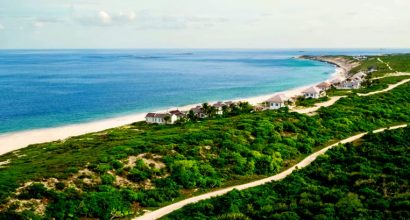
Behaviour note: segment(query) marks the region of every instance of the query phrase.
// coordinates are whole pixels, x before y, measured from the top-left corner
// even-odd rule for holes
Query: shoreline
[[[82,123],[67,125],[56,127],[35,129],[24,131],[18,131],[4,134],[0,134],[0,155],[1,155],[27,147],[30,145],[62,140],[75,136],[96,132],[123,126],[136,122],[145,121],[145,115],[148,113],[138,113],[105,119]],[[304,90],[321,82],[315,83],[287,90],[264,95],[246,98],[239,98],[230,101],[246,101],[253,105],[261,103],[273,96],[277,94],[284,94],[288,97],[292,97],[300,94]],[[336,66],[334,74],[332,73],[327,81],[346,78],[348,70],[340,64],[328,62]],[[178,107],[179,110],[186,111],[200,104],[185,105],[187,106]]]

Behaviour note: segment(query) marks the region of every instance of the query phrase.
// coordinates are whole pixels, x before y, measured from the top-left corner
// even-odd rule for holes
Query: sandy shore
[[[4,134],[0,136],[0,155],[26,147],[31,144],[42,143],[66,139],[73,136],[76,136],[88,133],[95,132],[126,125],[139,121],[144,121],[146,113],[141,113],[139,114],[135,114],[119,117],[107,119],[91,122],[64,126],[52,128],[38,129]],[[288,97],[293,97],[300,94],[304,90],[311,86],[316,85],[314,84],[272,94],[248,98],[241,98],[232,101],[246,101],[254,105],[263,102],[274,95],[279,93],[284,94]],[[338,79],[344,79],[346,76],[346,70],[343,68],[337,68],[335,73],[331,75],[329,80]],[[186,111],[198,104],[184,106],[179,108],[181,110]]]

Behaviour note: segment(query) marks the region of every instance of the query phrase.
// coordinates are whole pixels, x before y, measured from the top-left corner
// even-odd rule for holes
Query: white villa
[[[173,110],[169,112],[171,114],[176,116],[178,121],[179,119],[180,121],[180,119],[185,117],[186,115],[185,113],[179,110]]]
[[[360,88],[361,84],[361,81],[357,80],[347,80],[343,82],[336,86],[334,86],[338,89],[356,89]]]
[[[222,102],[218,102],[214,104],[213,103],[213,108],[214,106],[217,111],[217,114],[220,115],[224,114],[223,113],[223,107],[227,105],[226,104]]]
[[[303,94],[305,98],[312,98],[316,99],[326,95],[326,93],[319,88],[315,86],[313,87],[311,87],[301,93]]]
[[[357,89],[361,87],[361,84],[365,79],[367,75],[367,74],[363,72],[358,72],[360,73],[357,73],[346,80],[342,82],[336,83],[338,84],[333,84],[334,87],[338,89]]]
[[[196,107],[191,109],[198,118],[205,118],[208,116],[205,113],[204,108],[203,110],[202,106],[198,106],[200,105],[196,106]]]
[[[277,95],[276,95],[267,100],[266,103],[268,104],[268,108],[272,110],[281,108],[286,106],[285,103],[285,102],[289,100],[284,94],[279,94]]]
[[[175,123],[178,119],[177,115],[173,114],[165,113],[148,113],[145,118],[147,123],[152,124],[171,124]],[[167,115],[169,118],[169,120],[167,122],[166,119]]]
[[[331,84],[327,82],[323,82],[315,86],[318,88],[322,91],[326,91],[330,89],[332,85],[333,84]]]

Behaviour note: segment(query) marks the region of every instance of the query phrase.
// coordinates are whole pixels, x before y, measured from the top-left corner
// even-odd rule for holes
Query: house
[[[312,87],[311,87],[301,93],[303,94],[305,98],[312,98],[316,99],[326,95],[326,93],[317,87],[316,86]]]
[[[323,82],[315,86],[317,87],[322,91],[326,91],[331,88],[332,85],[330,83],[326,82]]]
[[[180,119],[185,117],[186,115],[185,113],[179,110],[173,110],[169,112],[171,115],[175,115],[177,118],[177,120],[181,120]]]
[[[196,107],[191,109],[195,115],[196,116],[199,118],[206,118],[207,116],[203,108],[201,107],[203,106],[196,106]]]
[[[359,72],[357,73],[351,77],[350,78],[350,79],[358,81],[362,81],[366,78],[367,74],[363,72]]]
[[[145,118],[147,123],[152,124],[172,124],[176,122],[177,121],[177,117],[175,114],[163,113],[148,113]]]
[[[361,56],[354,56],[353,58],[359,61],[362,61],[367,59],[367,56],[359,55]]]
[[[230,106],[236,103],[232,102],[233,101],[227,101],[223,103],[226,104],[224,105]]]
[[[267,100],[266,103],[268,104],[268,108],[272,110],[274,109],[278,109],[286,106],[285,103],[285,102],[289,100],[286,96],[282,94],[277,94],[279,95],[276,95]]]
[[[222,102],[218,102],[214,104],[213,105],[213,106],[216,110],[216,114],[221,115],[223,114],[223,107],[227,105],[226,104]]]
[[[351,80],[347,80],[342,83],[338,88],[339,89],[356,89],[360,88],[361,84],[361,81],[359,80],[353,80],[349,79]]]
[[[335,87],[336,87],[342,83],[344,81],[340,79],[335,79],[331,81],[331,85]]]

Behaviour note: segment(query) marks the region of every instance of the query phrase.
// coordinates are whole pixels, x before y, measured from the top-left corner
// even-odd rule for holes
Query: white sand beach
[[[140,121],[144,121],[146,113],[138,113],[129,115],[90,122],[51,128],[39,129],[18,132],[8,133],[0,135],[0,155],[8,153],[28,146],[32,144],[42,143],[61,140],[71,137],[93,132],[96,132],[129,124]],[[314,84],[292,89],[287,91],[277,92],[273,94],[266,95],[248,98],[242,98],[231,101],[246,101],[254,105],[263,102],[274,95],[281,93],[286,95],[288,97],[292,97],[300,94],[304,90],[311,86],[316,85]],[[339,66],[334,74],[332,74],[329,80],[340,79],[345,79],[347,72],[345,68],[340,68]],[[199,104],[194,104],[181,107],[178,108],[181,110],[186,111]]]

